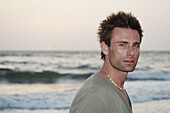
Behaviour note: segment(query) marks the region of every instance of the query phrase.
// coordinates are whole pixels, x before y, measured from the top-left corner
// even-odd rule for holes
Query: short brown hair
[[[140,42],[142,41],[143,31],[141,28],[141,26],[139,22],[136,17],[131,14],[132,13],[127,13],[120,11],[116,14],[113,13],[100,23],[100,25],[98,29],[98,33],[97,33],[99,38],[100,44],[103,40],[110,48],[110,44],[112,32],[115,27],[126,28],[128,28],[133,29],[138,31],[140,38]],[[105,59],[105,56],[102,51],[101,54],[101,59]]]

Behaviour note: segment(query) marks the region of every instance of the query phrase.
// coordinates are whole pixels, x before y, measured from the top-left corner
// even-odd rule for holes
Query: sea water
[[[72,101],[79,87],[72,87],[76,84],[82,84],[91,74],[97,72],[101,67],[103,62],[100,58],[100,52],[96,51],[0,51],[0,110],[15,109],[27,109],[31,110],[44,109],[46,110],[51,109],[55,109],[60,110],[65,109],[69,109]],[[165,99],[170,99],[170,52],[152,51],[142,51],[139,60],[136,70],[128,75],[125,83],[125,87],[132,101],[132,103],[136,103],[154,100]],[[66,87],[70,86],[70,89],[59,86],[64,83]],[[46,86],[51,86],[47,88]]]

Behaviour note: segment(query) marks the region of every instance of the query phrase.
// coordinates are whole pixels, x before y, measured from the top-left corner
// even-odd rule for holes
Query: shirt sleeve
[[[104,113],[104,103],[100,97],[94,94],[83,94],[85,95],[81,95],[80,97],[75,98],[70,109],[69,113]]]

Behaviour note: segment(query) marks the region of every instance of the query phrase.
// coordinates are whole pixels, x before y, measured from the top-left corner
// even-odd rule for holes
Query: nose
[[[127,49],[127,56],[134,56],[135,52],[134,48],[132,47],[134,46],[129,46]]]

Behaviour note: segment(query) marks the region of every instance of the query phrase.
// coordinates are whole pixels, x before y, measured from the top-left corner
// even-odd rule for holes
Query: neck
[[[119,70],[108,64],[106,63],[108,62],[104,62],[103,67],[102,65],[102,69],[106,71],[107,74],[109,74],[113,81],[119,86],[123,88],[124,87],[124,83],[127,75],[129,73],[127,72],[123,72]],[[105,76],[105,73],[101,72],[102,75]]]

